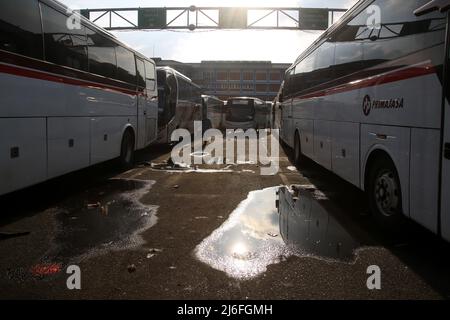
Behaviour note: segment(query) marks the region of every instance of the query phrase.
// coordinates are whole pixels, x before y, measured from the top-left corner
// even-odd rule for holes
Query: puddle
[[[73,259],[80,260],[89,256],[100,254],[110,250],[117,250],[135,248],[145,243],[139,234],[157,223],[157,206],[147,206],[140,202],[141,197],[149,191],[155,181],[128,180],[122,179],[110,179],[104,183],[66,200],[55,208],[50,209],[55,215],[57,226],[56,234],[52,246],[47,253],[45,259],[55,262],[67,262]]]
[[[197,247],[195,253],[198,259],[208,264],[214,268],[225,272],[230,276],[236,278],[252,278],[265,271],[267,265],[278,262],[283,255],[287,255],[288,251],[281,237],[273,237],[268,234],[279,234],[277,210],[275,206],[277,186],[265,189],[250,192],[247,198],[234,210],[226,221]]]
[[[268,265],[277,263],[293,255],[300,257],[313,257],[326,260],[347,262],[354,258],[354,251],[359,245],[352,237],[321,205],[309,191],[301,191],[295,196],[302,200],[296,200],[286,187],[281,188],[280,195],[280,215],[276,207],[277,192],[281,187],[271,187],[264,189],[250,192],[245,200],[241,202],[225,222],[208,237],[199,244],[195,250],[195,254],[198,259],[216,269],[224,272],[231,277],[241,279],[249,279],[257,276],[266,271]]]
[[[326,210],[323,205],[324,201],[318,201],[324,198],[316,196],[321,191],[312,193],[301,188],[289,189],[284,187],[279,190],[279,213],[280,233],[285,243],[294,247],[299,250],[296,254],[314,256],[328,260],[353,261],[356,249],[361,245],[335,218],[332,213]]]

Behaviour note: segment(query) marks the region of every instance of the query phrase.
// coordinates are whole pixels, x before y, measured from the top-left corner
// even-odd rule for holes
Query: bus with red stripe
[[[117,38],[56,1],[51,0],[0,1],[0,194],[5,194],[95,164],[116,158],[124,165],[131,164],[135,150],[144,148],[157,139],[158,102],[155,63],[121,42]]]
[[[371,213],[384,225],[395,227],[406,216],[446,239],[450,241],[450,137],[449,42],[447,38],[449,27],[448,13],[444,9],[450,8],[450,1],[413,0],[408,1],[388,0],[360,0],[335,24],[326,31],[304,52],[298,58],[286,72],[283,87],[278,99],[281,111],[280,132],[281,139],[292,148],[296,164],[300,165],[305,158],[309,158],[367,193]]]

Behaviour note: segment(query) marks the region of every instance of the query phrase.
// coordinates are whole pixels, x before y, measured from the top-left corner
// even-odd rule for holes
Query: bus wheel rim
[[[391,171],[384,171],[379,174],[375,181],[375,185],[374,192],[375,200],[377,207],[381,214],[388,217],[396,214],[399,202],[399,190],[398,185],[393,172]]]

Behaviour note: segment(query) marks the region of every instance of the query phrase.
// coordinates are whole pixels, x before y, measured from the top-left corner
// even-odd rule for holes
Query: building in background
[[[274,63],[267,61],[203,61],[199,63],[184,63],[172,60],[163,60],[159,58],[153,58],[158,66],[168,66],[173,68],[189,77],[203,88],[205,94],[214,95],[225,101],[228,97],[241,96],[247,96],[256,97],[268,101],[272,101],[277,94],[284,76],[284,72],[291,64]]]

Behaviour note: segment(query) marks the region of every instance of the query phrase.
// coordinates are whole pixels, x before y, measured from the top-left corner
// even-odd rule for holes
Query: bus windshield
[[[253,100],[229,100],[227,104],[226,113],[226,120],[234,122],[244,122],[253,121],[255,116],[255,111],[254,104]]]

